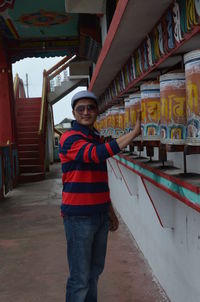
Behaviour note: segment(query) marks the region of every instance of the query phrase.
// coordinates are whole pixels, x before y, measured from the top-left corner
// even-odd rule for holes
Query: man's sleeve
[[[79,161],[87,163],[93,163],[91,162],[99,163],[106,160],[108,158],[120,152],[120,149],[116,141],[117,140],[113,140],[104,144],[102,144],[96,145],[87,141],[83,136],[75,134],[73,134],[61,139],[59,149],[60,157],[62,161],[65,157],[66,161],[72,160]]]

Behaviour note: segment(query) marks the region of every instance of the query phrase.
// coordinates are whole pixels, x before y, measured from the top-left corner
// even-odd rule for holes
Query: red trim
[[[107,55],[113,41],[115,35],[117,31],[122,18],[128,3],[128,0],[119,0],[111,23],[107,35],[104,45],[98,59],[92,78],[89,86],[89,90],[92,90],[94,84],[97,78],[103,63]]]
[[[161,219],[158,212],[152,199],[148,190],[144,181],[143,177],[141,177],[141,180],[143,184],[147,194],[151,202],[156,214],[158,219],[161,226],[164,227],[162,223]]]
[[[129,157],[122,154],[121,154],[117,156],[119,156],[144,168],[160,176],[173,182],[174,183],[178,184],[178,185],[182,186],[187,189],[190,190],[195,193],[198,194],[200,193],[200,187],[198,187],[189,183],[185,182],[184,180],[178,179],[172,175],[169,175],[158,170],[158,169],[150,167],[144,163],[140,162],[130,158]]]
[[[121,175],[123,179],[128,191],[130,195],[131,197],[132,195],[132,194],[129,188],[125,178],[119,166],[119,164],[117,161],[117,165]]]
[[[109,164],[117,180],[117,175],[113,167],[112,168],[112,164],[111,164],[109,159],[107,159],[107,161]]]
[[[177,199],[184,203],[195,210],[199,212],[200,212],[200,206],[195,204],[191,202],[186,198],[183,197],[177,193],[168,189],[164,186],[155,181],[139,172],[125,164],[115,158],[113,158],[113,159],[121,164],[141,177],[142,177],[161,189]]]

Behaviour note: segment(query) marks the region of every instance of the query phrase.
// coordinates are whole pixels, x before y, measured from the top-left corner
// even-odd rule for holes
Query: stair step
[[[39,173],[23,173],[19,175],[19,183],[23,183],[32,182],[40,181],[44,179],[45,179],[45,173],[41,172]]]
[[[41,107],[41,103],[20,103],[22,104],[17,104],[16,106],[16,110],[20,110],[19,109],[23,111],[33,111],[31,110],[35,111],[39,111],[39,110]]]
[[[31,144],[31,145],[35,144],[39,144],[39,137],[24,138],[18,137],[17,139],[17,143],[20,145],[26,145]]]
[[[20,155],[19,162],[20,167],[22,165],[40,165],[40,158],[38,157],[33,157],[33,156],[29,158],[30,157],[25,158],[27,157],[21,157]]]
[[[39,138],[39,136],[38,131],[31,132],[29,131],[26,132],[18,131],[17,137],[19,138],[17,139],[24,138]]]
[[[41,169],[42,171],[42,167],[39,165],[20,165],[20,173],[31,173],[42,172]]]
[[[40,112],[41,108],[41,104],[30,104],[32,105],[28,104],[29,105],[24,104],[26,105],[20,105],[16,106],[16,113],[18,113],[22,111],[23,112]]]
[[[41,107],[41,102],[20,102],[16,104],[16,108],[37,108]]]
[[[16,118],[17,120],[29,118],[32,119],[36,119],[34,118],[39,119],[40,117],[40,112],[34,112],[36,113],[32,112],[18,112],[16,116]]]
[[[39,127],[39,125],[27,125],[29,126],[25,125],[21,124],[22,125],[17,124],[17,132],[25,132],[23,133],[27,132],[38,131]]]
[[[23,122],[23,123],[27,121],[29,121],[33,122],[35,122],[33,121],[38,122],[40,118],[39,114],[38,116],[34,116],[30,117],[25,115],[26,116],[21,117],[17,117],[17,124],[19,122]]]
[[[37,150],[25,151],[27,150],[19,150],[19,161],[21,157],[22,158],[34,158],[39,157],[39,151]]]
[[[39,144],[18,144],[18,150],[21,151],[38,151],[39,153]]]
[[[17,99],[17,103],[24,102],[28,102],[26,103],[31,102],[41,102],[41,97],[31,97],[27,98],[21,98]]]
[[[37,126],[39,130],[39,118],[38,121],[26,120],[27,121],[23,120],[17,121],[17,128],[25,127],[36,126]]]
[[[35,104],[33,105],[26,105],[28,106],[20,105],[16,106],[16,112],[22,112],[20,111],[25,112],[39,112],[41,107],[40,104],[36,104],[38,105],[36,107]]]
[[[38,133],[39,129],[40,114],[41,108],[41,98],[24,98],[16,101],[16,114],[17,136],[17,140],[19,159],[19,165],[20,171],[19,182],[22,183],[42,180],[45,176],[43,165],[41,165],[40,149],[45,147],[40,145],[40,137]]]

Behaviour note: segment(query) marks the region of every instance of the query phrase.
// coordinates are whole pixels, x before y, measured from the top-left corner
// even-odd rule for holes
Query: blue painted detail
[[[148,65],[147,52],[147,48],[146,41],[145,41],[143,46],[144,48],[144,67],[145,71],[148,70]]]
[[[173,49],[175,45],[174,44],[173,28],[173,16],[171,11],[170,9],[167,13],[166,17],[167,23],[168,39],[168,45],[169,49]]]

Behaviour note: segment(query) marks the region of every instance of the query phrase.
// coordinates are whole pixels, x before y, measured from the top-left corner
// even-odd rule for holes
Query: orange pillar
[[[0,95],[0,145],[6,145],[14,142],[14,103],[13,88],[12,69],[11,64],[8,59],[6,53],[6,48],[2,41],[0,39]]]

